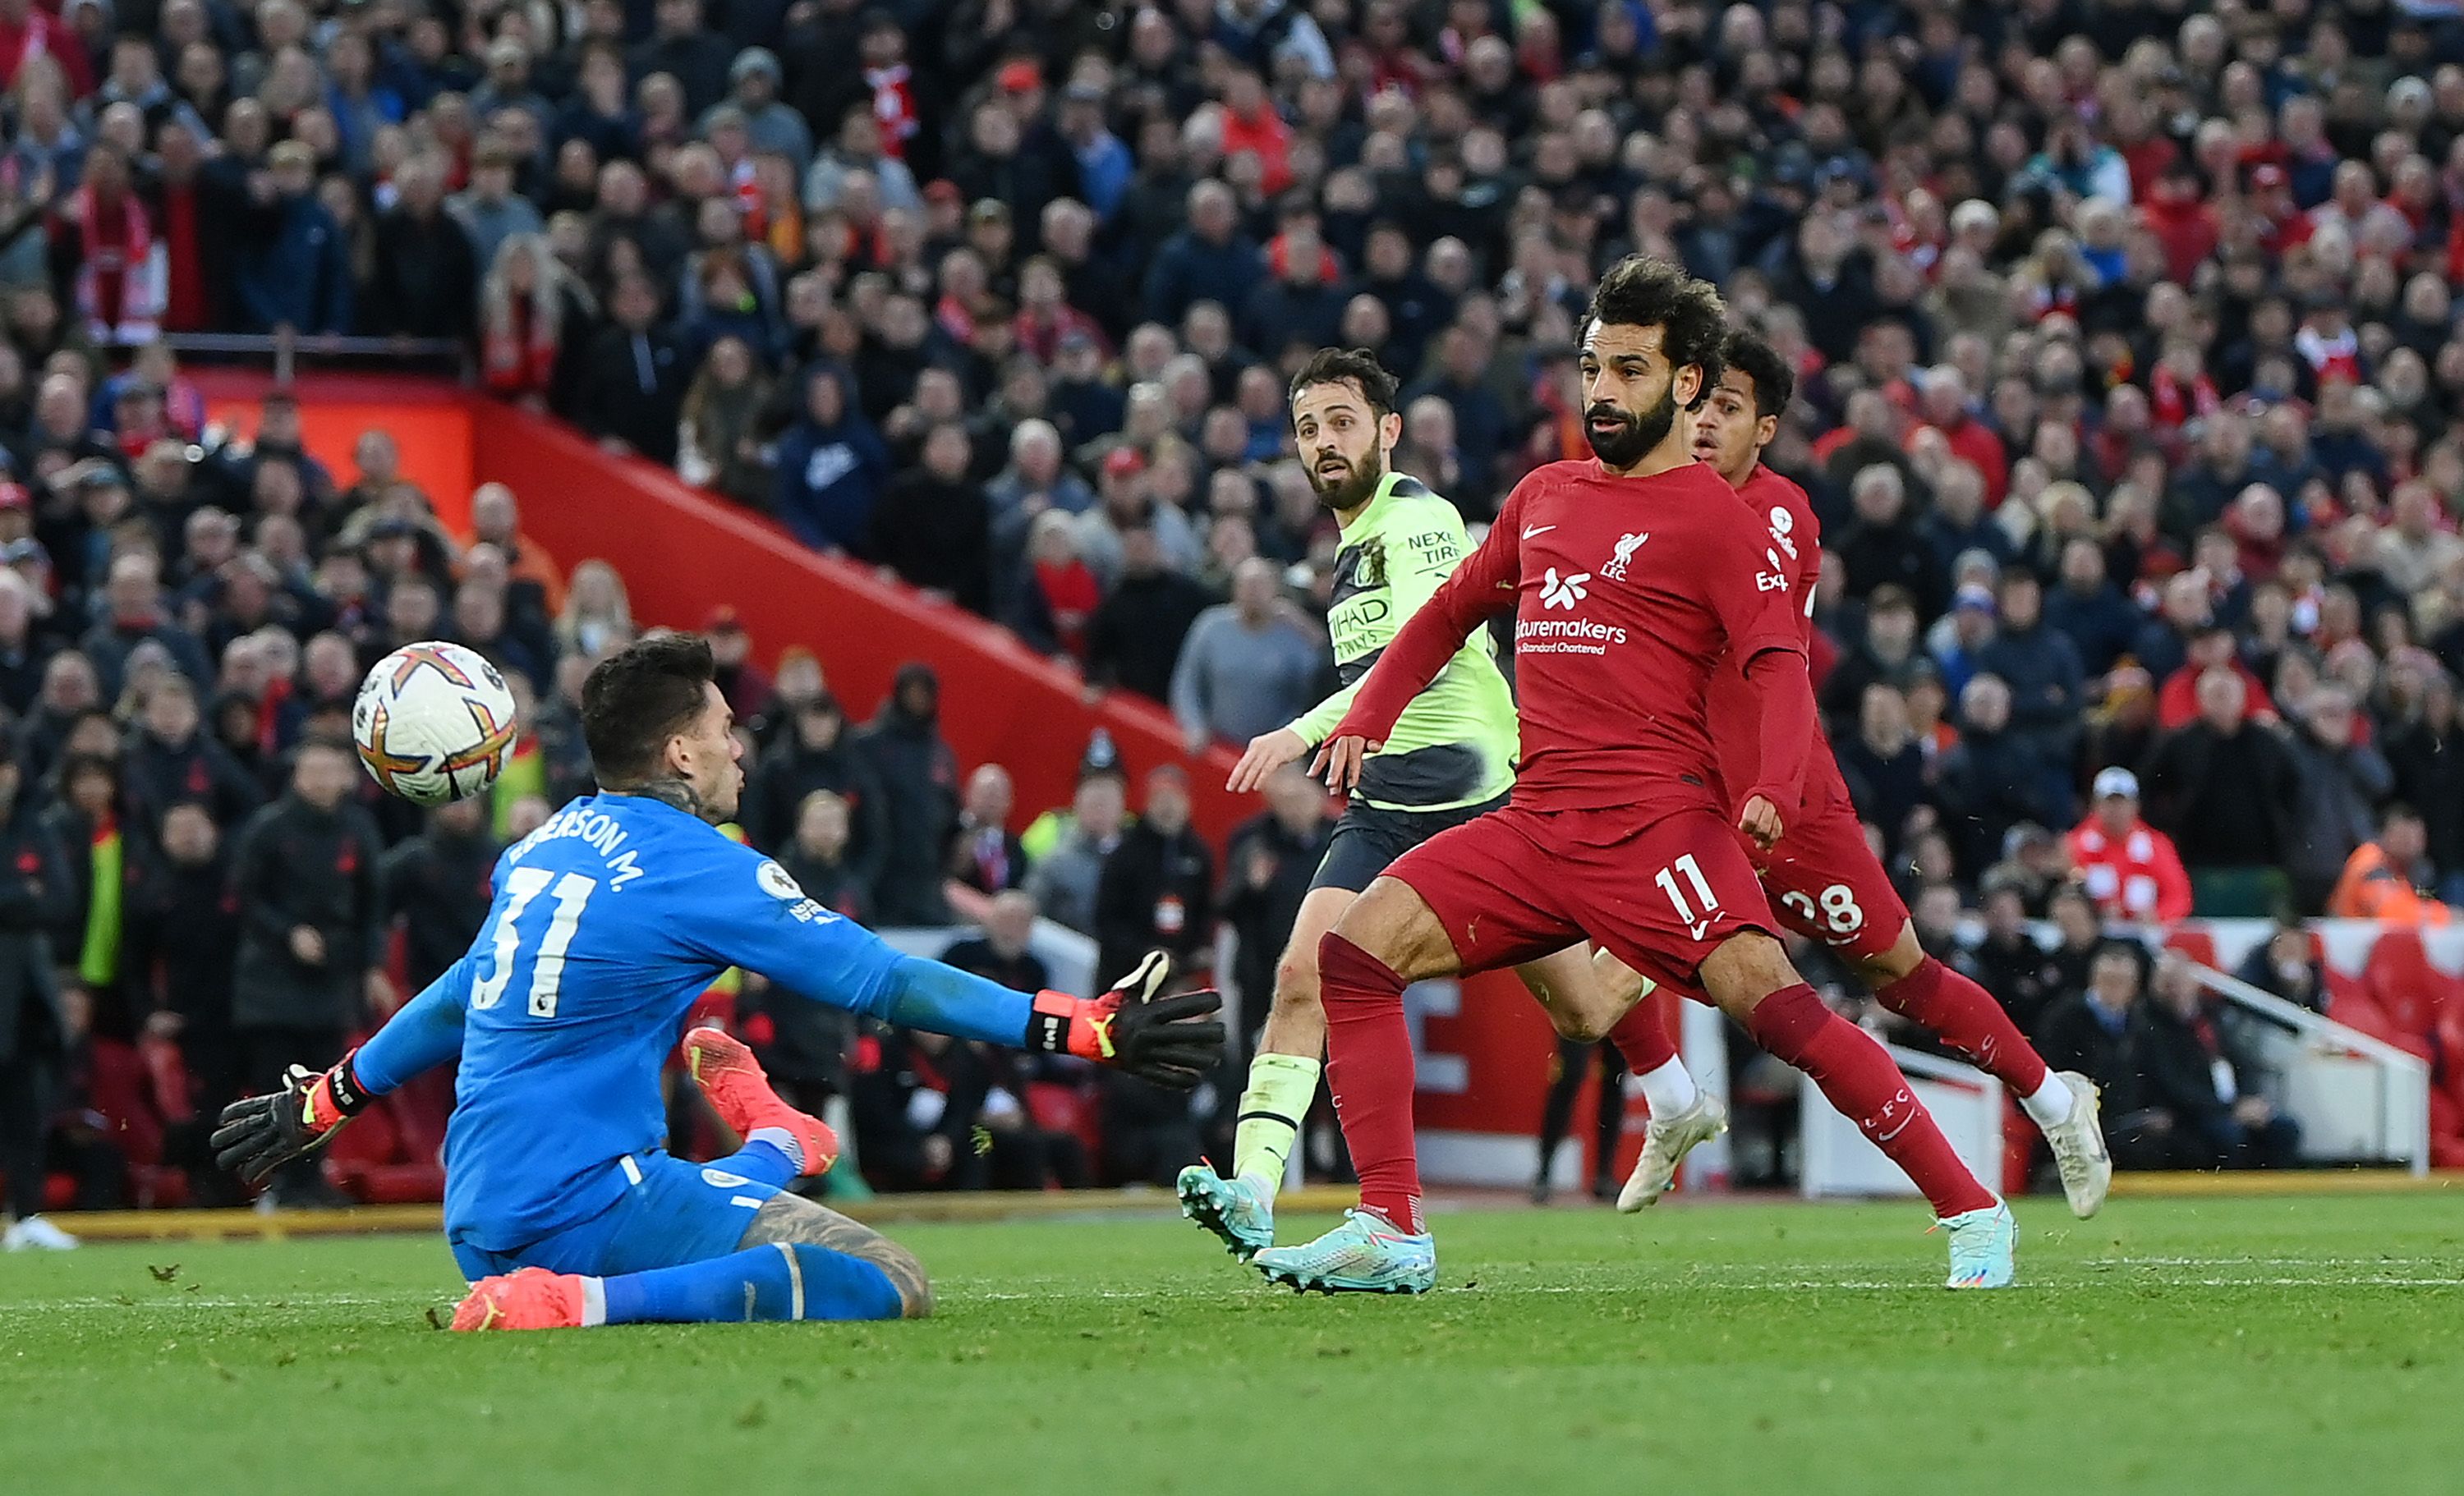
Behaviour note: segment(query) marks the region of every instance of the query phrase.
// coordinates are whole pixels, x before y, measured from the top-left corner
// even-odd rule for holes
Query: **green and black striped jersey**
[[[1343,526],[1329,619],[1342,689],[1289,725],[1311,746],[1322,742],[1349,708],[1359,683],[1398,630],[1474,547],[1455,506],[1411,476],[1389,473],[1375,497]],[[1404,712],[1383,748],[1366,760],[1354,798],[1378,808],[1412,811],[1445,810],[1491,800],[1510,789],[1519,745],[1516,709],[1485,628],[1477,631]]]

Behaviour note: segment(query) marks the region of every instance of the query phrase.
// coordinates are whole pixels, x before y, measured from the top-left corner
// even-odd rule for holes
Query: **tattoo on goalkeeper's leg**
[[[761,1204],[738,1244],[738,1249],[775,1243],[818,1245],[874,1265],[888,1277],[900,1295],[904,1318],[927,1318],[933,1308],[932,1290],[922,1265],[913,1253],[876,1231],[842,1214],[792,1194],[781,1193]]]

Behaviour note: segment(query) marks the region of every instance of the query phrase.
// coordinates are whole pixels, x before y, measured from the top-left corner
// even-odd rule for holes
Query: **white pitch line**
[[[184,1294],[131,1298],[127,1301],[96,1296],[0,1303],[0,1314],[65,1309],[139,1309],[154,1311],[206,1309],[276,1309],[275,1298],[240,1298]],[[414,1307],[446,1301],[446,1289],[431,1298],[412,1295],[378,1296],[337,1294],[287,1294],[279,1297],[280,1308]]]
[[[2375,1267],[2382,1271],[2355,1276],[2269,1274],[2133,1275],[2139,1285],[2164,1287],[2268,1287],[2464,1288],[2464,1276],[2391,1272],[2384,1269],[2447,1265],[2437,1258],[2334,1259],[2235,1257],[2232,1258],[2105,1258],[2065,1266],[2152,1268],[2257,1266]],[[1702,1291],[1724,1293],[1917,1291],[1938,1287],[1928,1273],[1902,1279],[1843,1279],[1821,1277],[1815,1265],[1777,1265],[1777,1272],[1748,1273],[1708,1265],[1651,1284],[1498,1284],[1470,1288],[1440,1286],[1439,1295],[1550,1296]],[[0,1314],[37,1314],[49,1311],[169,1311],[286,1309],[386,1308],[407,1310],[443,1304],[449,1293],[442,1286],[435,1295],[286,1294],[279,1299],[179,1294],[122,1299],[94,1296],[0,1302]],[[1213,1288],[1105,1289],[1089,1292],[1057,1280],[1047,1290],[971,1289],[963,1280],[943,1280],[952,1300],[1001,1303],[1087,1299],[1114,1302],[1211,1301],[1219,1296]],[[2057,1287],[2094,1287],[2099,1280],[2067,1272],[2049,1286]],[[2022,1278],[2019,1287],[2049,1287],[2044,1281]]]
[[[1431,1291],[1435,1295],[1548,1296],[1621,1294],[1641,1291],[1734,1293],[1840,1291],[1915,1291],[1940,1288],[1939,1281],[1928,1276],[1898,1280],[1852,1280],[1811,1278],[1737,1281],[1679,1280],[1646,1286],[1495,1285],[1466,1289],[1442,1286]],[[2163,1287],[2261,1287],[2442,1288],[2464,1287],[2464,1277],[2420,1276],[2326,1277],[2259,1276],[2155,1279],[2149,1286]],[[1089,1294],[1057,1288],[1051,1293],[1010,1291],[970,1291],[961,1285],[948,1285],[946,1296],[953,1302],[1049,1302],[1062,1296],[1120,1302],[1192,1301],[1212,1296],[1193,1290],[1099,1290]],[[2049,1286],[2057,1287],[2089,1287],[2075,1279],[2061,1279]],[[2023,1277],[2017,1286],[2022,1288],[2049,1287]],[[1268,1285],[1288,1292],[1287,1285]]]

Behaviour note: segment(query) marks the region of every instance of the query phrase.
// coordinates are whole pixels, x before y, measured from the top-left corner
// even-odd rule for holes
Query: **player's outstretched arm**
[[[384,1095],[416,1076],[460,1056],[468,997],[472,980],[471,958],[467,954],[391,1017],[352,1057],[358,1081],[372,1095]]]
[[[262,1182],[281,1166],[319,1147],[369,1103],[415,1076],[459,1056],[470,980],[470,958],[466,956],[398,1011],[366,1042],[321,1073],[292,1066],[279,1090],[231,1103],[224,1110],[210,1141],[219,1166],[253,1183]]]
[[[1190,1087],[1220,1061],[1225,1038],[1219,993],[1206,991],[1158,998],[1169,964],[1154,955],[1116,988],[1089,1000],[1059,992],[1021,993],[938,962],[899,954],[871,933],[813,904],[777,864],[731,845],[731,854],[713,870],[704,890],[717,904],[693,938],[714,959],[754,971],[792,993],[896,1024],[1019,1048],[1078,1055],[1165,1085]]]

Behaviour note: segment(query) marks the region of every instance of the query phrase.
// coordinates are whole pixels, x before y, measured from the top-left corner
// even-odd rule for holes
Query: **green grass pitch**
[[[2116,1202],[2082,1225],[2044,1199],[2025,1202],[2018,1289],[1948,1294],[1918,1206],[1703,1205],[1620,1218],[1600,1209],[1441,1214],[1441,1290],[1419,1299],[1301,1297],[1266,1287],[1177,1220],[1137,1217],[898,1229],[935,1273],[941,1310],[922,1324],[677,1327],[480,1337],[435,1332],[425,1315],[459,1293],[441,1243],[414,1238],[124,1245],[0,1259],[0,1489],[27,1492],[715,1492],[1012,1493],[1313,1492],[2020,1493],[2452,1493],[2464,1488],[2464,1202],[2430,1195]]]

